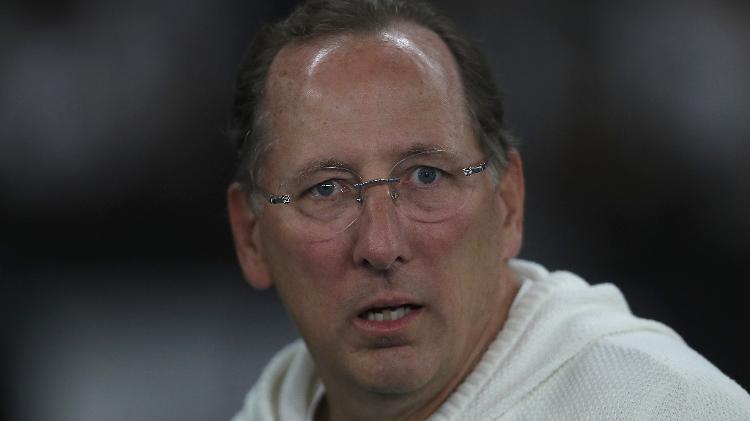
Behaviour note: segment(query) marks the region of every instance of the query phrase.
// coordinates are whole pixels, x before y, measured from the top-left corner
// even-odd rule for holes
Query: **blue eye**
[[[416,181],[422,184],[430,184],[434,183],[437,179],[439,175],[439,170],[435,168],[431,167],[418,167],[415,172]]]
[[[336,189],[335,183],[331,181],[327,181],[317,185],[313,187],[313,194],[316,196],[327,197],[335,193]]]

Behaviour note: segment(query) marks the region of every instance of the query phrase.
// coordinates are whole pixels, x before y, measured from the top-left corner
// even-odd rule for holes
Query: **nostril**
[[[394,263],[404,260],[399,257],[389,262],[381,261],[364,259],[361,263],[362,267],[371,273],[376,274],[384,279],[389,279],[394,267]]]

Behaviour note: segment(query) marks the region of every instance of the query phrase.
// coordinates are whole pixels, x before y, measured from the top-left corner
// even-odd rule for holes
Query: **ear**
[[[262,252],[262,246],[259,233],[259,226],[257,217],[250,208],[245,194],[241,189],[239,184],[235,182],[229,186],[227,194],[228,211],[232,233],[234,238],[235,251],[241,268],[247,281],[256,289],[266,289],[272,286],[273,282]]]
[[[502,227],[504,242],[503,258],[509,259],[517,256],[521,249],[523,234],[524,202],[525,196],[525,185],[523,173],[523,164],[519,153],[515,150],[511,150],[508,154],[507,163],[502,175],[500,183],[497,190],[505,211],[504,219]]]

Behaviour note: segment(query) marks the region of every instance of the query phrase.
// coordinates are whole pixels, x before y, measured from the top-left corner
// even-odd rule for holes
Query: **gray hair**
[[[297,7],[285,20],[263,27],[249,47],[238,74],[228,134],[238,150],[239,162],[235,177],[250,200],[259,189],[257,185],[261,172],[262,158],[269,145],[264,136],[263,124],[264,118],[263,102],[269,70],[275,57],[284,46],[296,41],[302,42],[320,37],[341,34],[378,32],[399,21],[410,22],[426,28],[437,34],[450,50],[457,64],[469,114],[481,148],[487,155],[498,177],[505,167],[509,151],[516,145],[516,141],[504,128],[502,98],[501,93],[493,81],[492,74],[485,58],[473,42],[458,32],[454,24],[430,5],[418,0],[309,0]],[[251,200],[254,212],[259,211],[255,200]]]

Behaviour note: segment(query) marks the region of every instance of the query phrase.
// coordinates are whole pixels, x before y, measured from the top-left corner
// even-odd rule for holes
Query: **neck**
[[[508,271],[499,305],[499,310],[485,323],[477,342],[481,346],[474,347],[457,373],[446,383],[436,391],[425,389],[406,394],[388,395],[357,391],[350,388],[338,388],[327,385],[327,394],[318,406],[315,416],[315,421],[343,421],[347,420],[366,421],[416,421],[425,420],[440,408],[473,370],[501,329],[506,320],[512,303],[520,288],[520,283],[512,272]]]

